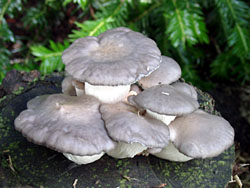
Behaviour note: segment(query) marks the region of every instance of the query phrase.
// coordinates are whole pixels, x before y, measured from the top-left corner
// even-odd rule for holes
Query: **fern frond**
[[[226,78],[228,79],[232,74],[231,74],[233,70],[232,69],[237,63],[237,58],[233,55],[228,55],[232,53],[223,53],[219,55],[218,56],[210,65],[211,73],[212,78],[213,77]]]
[[[228,39],[228,44],[232,49],[232,51],[233,53],[238,55],[239,56],[243,56],[250,55],[250,39],[249,30],[246,29],[241,27],[236,23],[235,27],[234,27],[233,31],[230,35]]]
[[[24,26],[27,27],[31,28],[36,27],[43,28],[48,24],[48,20],[47,20],[45,15],[46,11],[44,7],[42,9],[42,5],[40,4],[39,3],[38,7],[31,7],[29,10],[22,19]]]
[[[249,29],[249,25],[250,9],[247,4],[242,1],[238,0],[216,0],[216,5],[220,14],[223,24],[224,29],[223,29],[226,33],[228,44],[228,46],[232,48],[232,53],[240,57],[240,56],[244,55],[249,55],[250,51],[250,47],[249,40],[250,36]]]
[[[176,0],[172,0],[174,10],[169,13],[170,14],[165,14],[168,22],[166,33],[167,34],[168,34],[173,46],[178,47],[176,46],[182,45],[181,44],[185,46],[186,44],[190,46],[191,46],[198,43],[199,42],[203,43],[208,43],[209,41],[207,33],[206,24],[205,24],[203,15],[201,10],[197,3],[191,4],[191,1],[186,4],[186,8],[184,9],[179,8],[177,3]],[[181,4],[183,8],[183,2]]]
[[[221,54],[215,59],[210,66],[211,70],[211,76],[219,78],[229,79],[241,81],[242,83],[250,81],[250,63],[249,65],[250,58],[245,59],[241,57],[239,57],[235,55],[230,51],[225,51],[225,52]]]
[[[118,1],[114,2],[112,1],[108,6],[104,7],[102,7],[102,12],[97,12],[96,15],[97,20],[92,20],[86,21],[82,23],[76,23],[76,25],[81,29],[79,30],[73,30],[71,35],[70,33],[69,37],[71,41],[73,41],[78,38],[82,37],[91,36],[96,36],[101,33],[107,30],[107,29],[111,29],[116,27],[123,26],[125,25],[125,21],[126,15],[125,13],[127,9],[126,5],[126,1]]]
[[[49,48],[40,45],[38,46],[32,46],[31,49],[32,54],[36,57],[35,60],[41,62],[39,70],[44,74],[47,74],[52,72],[56,70],[58,71],[62,71],[64,67],[64,64],[62,63],[61,56],[63,51],[69,46],[69,42],[65,41],[63,44],[59,43],[56,43],[52,41],[50,41],[50,43]]]
[[[6,42],[6,41],[15,42],[15,38],[12,31],[9,29],[8,25],[5,20],[4,17],[1,21],[0,28],[0,36],[3,41]]]
[[[9,62],[10,60],[9,59],[11,54],[9,50],[4,47],[0,46],[0,69],[1,67],[0,76],[0,84],[3,78],[4,78],[7,71],[7,68],[10,63]]]

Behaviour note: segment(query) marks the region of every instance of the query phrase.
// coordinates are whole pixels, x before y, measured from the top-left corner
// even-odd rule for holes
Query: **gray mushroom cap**
[[[166,146],[169,142],[169,129],[165,124],[158,120],[149,117],[141,116],[136,108],[128,104],[124,103],[118,103],[116,104],[102,104],[100,108],[101,113],[104,120],[108,133],[112,139],[117,141],[129,143],[139,143],[145,146],[152,148],[162,148]]]
[[[164,56],[162,56],[162,63],[159,65],[161,66],[149,75],[150,76],[144,77],[138,81],[139,85],[144,89],[149,88],[156,85],[163,84],[170,84],[174,82],[180,78],[181,76],[181,69],[179,65],[176,61],[171,58]]]
[[[199,104],[195,99],[188,95],[177,90],[172,86],[168,85],[158,85],[153,87],[146,89],[137,95],[135,96],[129,96],[128,101],[129,99],[129,102],[143,109],[146,109],[155,112],[159,114],[168,115],[173,115],[178,116],[190,113],[199,108]]]
[[[176,82],[172,84],[171,85],[179,91],[183,92],[189,95],[195,99],[196,100],[198,99],[198,95],[194,87],[193,86],[183,82]]]
[[[106,85],[110,86],[123,85],[129,85],[148,75],[153,71],[159,67],[161,60],[161,54],[155,42],[140,33],[122,27],[106,31],[97,37],[87,37],[78,39],[67,49],[63,53],[62,58],[63,62],[66,66],[66,71],[77,80],[83,82],[87,82],[93,85]]]
[[[234,131],[228,121],[221,117],[209,114],[201,110],[198,110],[193,113],[180,117],[176,118],[169,126],[171,138],[171,140],[177,149],[184,154],[190,157],[195,158],[204,158],[217,156],[232,145],[234,140]]]
[[[115,144],[108,136],[104,126],[104,123],[99,112],[99,101],[95,98],[91,96],[80,96],[82,97],[69,96],[61,94],[54,94],[52,95],[47,95],[39,96],[29,101],[27,105],[28,109],[20,113],[19,116],[14,120],[15,128],[23,134],[29,140],[37,144],[44,145],[52,149],[60,152],[83,156],[84,155],[91,155],[100,153],[114,148]]]

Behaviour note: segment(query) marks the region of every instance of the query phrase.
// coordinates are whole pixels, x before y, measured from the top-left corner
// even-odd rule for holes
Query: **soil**
[[[209,92],[215,100],[215,107],[221,114],[224,118],[228,120],[235,130],[236,159],[236,163],[234,169],[233,175],[238,175],[243,184],[245,188],[250,187],[250,173],[249,169],[250,159],[250,86],[239,86],[232,84],[217,84],[216,88],[210,91]],[[231,187],[238,187],[236,183],[232,183]]]

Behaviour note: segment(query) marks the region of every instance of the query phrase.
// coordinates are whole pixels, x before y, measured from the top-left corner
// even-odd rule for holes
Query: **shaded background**
[[[61,61],[61,55],[71,42],[80,37],[95,36],[108,29],[124,26],[140,32],[155,40],[161,50],[162,54],[174,58],[180,65],[182,69],[182,76],[185,80],[202,89],[209,92],[215,99],[217,108],[236,130],[237,157],[234,174],[238,174],[245,185],[250,187],[250,176],[245,165],[250,162],[250,85],[250,14],[249,1],[237,0],[214,0],[208,1],[188,0],[184,1],[170,0],[140,0],[136,1],[128,0],[95,0],[91,1],[85,0],[40,0],[36,1],[26,0],[1,0],[0,7],[0,83],[5,76],[7,72],[14,69],[28,72],[32,70],[39,70],[42,75],[63,71],[64,67]],[[0,85],[0,98],[8,93]],[[237,186],[233,182],[231,186]],[[9,74],[10,77],[16,74]]]

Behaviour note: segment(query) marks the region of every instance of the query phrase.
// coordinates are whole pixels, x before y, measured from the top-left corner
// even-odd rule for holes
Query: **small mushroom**
[[[72,83],[73,79],[71,76],[66,76],[63,80],[61,85],[62,89],[62,93],[67,94],[65,95],[76,96],[76,92],[75,88]]]
[[[173,87],[179,91],[180,91],[189,95],[195,99],[196,100],[198,100],[198,95],[194,87],[193,86],[183,82],[176,82],[170,85],[174,86]]]
[[[181,69],[178,63],[171,58],[164,56],[162,56],[162,62],[160,65],[160,67],[150,74],[150,75],[139,80],[138,83],[143,89],[145,89],[161,84],[170,84],[174,82],[180,78],[181,76]]]
[[[113,157],[118,158],[125,158],[129,157],[132,158],[136,155],[141,153],[148,148],[161,149],[167,146],[169,142],[169,132],[168,128],[165,124],[158,120],[146,116],[142,116],[135,107],[125,103],[119,103],[115,104],[102,104],[100,108],[101,113],[105,123],[106,128],[110,137],[118,143],[114,149],[107,152],[107,154]]]
[[[135,32],[127,28],[118,28],[109,30],[96,37],[87,37],[78,39],[67,49],[63,53],[62,58],[63,62],[66,66],[66,70],[74,79],[85,83],[85,94],[94,96],[104,103],[115,103],[125,98],[128,94],[131,84],[136,82],[143,77],[148,75],[153,71],[158,68],[161,62],[161,53],[154,41],[137,32]]]
[[[84,83],[78,81],[74,79],[70,76],[66,76],[62,82],[62,92],[67,95],[74,96],[79,96],[84,95],[85,91],[84,93]]]
[[[27,105],[28,109],[21,112],[14,122],[15,128],[19,131],[30,141],[37,144],[46,146],[59,152],[66,153],[65,157],[70,155],[69,159],[73,159],[73,161],[79,164],[86,164],[94,161],[101,157],[105,152],[114,148],[115,144],[109,137],[105,129],[103,120],[101,119],[101,115],[99,109],[100,102],[95,98],[91,96],[82,96],[78,97],[61,94],[54,94],[52,95],[45,95],[39,96],[29,101]],[[71,155],[79,156],[77,157],[72,157]]]
[[[213,157],[217,156],[232,145],[234,140],[234,131],[228,121],[221,117],[209,114],[201,110],[197,110],[190,114],[180,117],[176,118],[169,126],[170,132],[170,139],[172,143],[170,144],[160,152],[154,155],[161,158],[170,160],[175,161],[185,161],[189,160],[193,158],[202,158]]]
[[[77,96],[80,96],[85,94],[85,84],[82,82],[76,80],[72,80],[72,85],[74,86],[76,93]]]
[[[167,125],[172,121],[174,120],[176,116],[179,116],[187,114],[192,112],[197,109],[198,109],[199,105],[199,104],[195,99],[188,95],[182,92],[180,92],[172,86],[164,84],[160,85],[154,86],[153,87],[146,89],[137,95],[135,96],[130,96],[128,99],[129,102],[134,105],[138,107],[138,108],[145,109],[149,115],[164,122]]]

